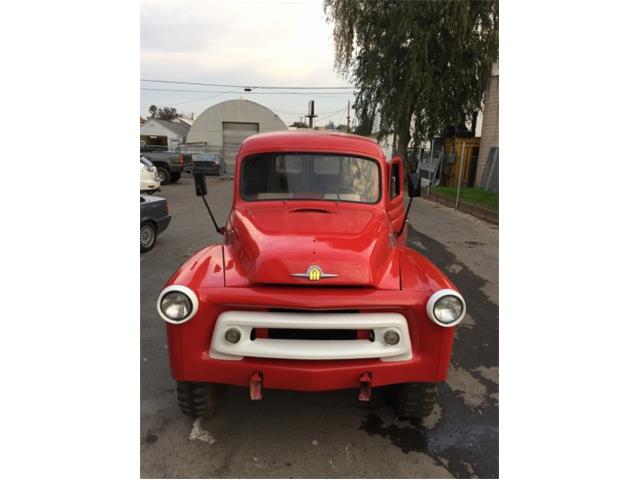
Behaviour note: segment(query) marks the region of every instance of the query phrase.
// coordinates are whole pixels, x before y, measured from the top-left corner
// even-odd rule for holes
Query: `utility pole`
[[[347,112],[347,133],[350,133],[350,118],[351,120],[350,113],[350,100],[348,101]]]
[[[317,117],[317,115],[315,115],[315,101],[311,99],[308,103],[308,113],[305,117],[309,118],[309,128],[313,130],[313,118]]]

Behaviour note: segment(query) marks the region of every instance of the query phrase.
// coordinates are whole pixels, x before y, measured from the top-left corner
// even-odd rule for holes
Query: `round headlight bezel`
[[[178,285],[171,285],[162,290],[162,291],[158,297],[157,304],[157,310],[162,319],[168,323],[178,325],[183,324],[191,319],[197,312],[199,305],[198,299],[194,292],[186,286]],[[162,302],[166,295],[173,292],[178,292],[185,295],[191,303],[191,311],[186,317],[176,320],[166,315],[162,308]]]
[[[455,326],[462,321],[466,313],[466,305],[464,300],[460,294],[456,291],[451,289],[442,289],[432,295],[427,303],[427,314],[432,321],[438,325],[447,328]],[[461,314],[452,322],[444,322],[437,317],[435,313],[435,307],[438,301],[445,297],[454,297],[461,303],[462,307]]]

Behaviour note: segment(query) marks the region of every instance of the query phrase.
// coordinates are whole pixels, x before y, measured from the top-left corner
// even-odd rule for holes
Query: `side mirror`
[[[194,180],[196,195],[199,196],[205,196],[207,193],[207,188],[205,176],[201,171],[199,171],[194,167],[192,174]]]
[[[408,194],[410,198],[417,197],[421,196],[420,173],[410,173],[408,176]]]

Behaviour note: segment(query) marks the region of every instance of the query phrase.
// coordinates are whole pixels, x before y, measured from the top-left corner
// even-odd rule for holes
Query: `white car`
[[[140,158],[140,191],[143,192],[152,193],[160,189],[160,180],[158,176],[156,167],[148,160],[142,156]]]

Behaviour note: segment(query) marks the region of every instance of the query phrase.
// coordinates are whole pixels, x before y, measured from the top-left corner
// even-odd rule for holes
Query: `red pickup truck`
[[[436,383],[446,380],[456,325],[463,319],[466,309],[464,300],[450,280],[426,258],[406,246],[406,218],[403,163],[398,156],[387,162],[380,147],[369,139],[349,134],[279,132],[250,136],[240,146],[237,157],[232,209],[224,226],[215,228],[224,235],[224,243],[204,246],[173,274],[158,297],[157,310],[166,324],[172,376],[177,380],[178,401],[183,412],[191,416],[209,416],[215,411],[218,388],[224,384],[247,386],[251,399],[262,399],[264,389],[317,391],[357,388],[359,400],[368,401],[373,387],[391,386],[394,405],[400,418],[414,418],[429,415],[436,400]],[[418,174],[409,174],[409,199],[421,195]],[[197,194],[205,198],[204,176],[194,174]]]

